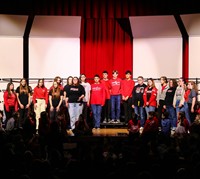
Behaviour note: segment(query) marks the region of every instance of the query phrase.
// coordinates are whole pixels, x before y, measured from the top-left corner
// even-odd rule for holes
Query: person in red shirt
[[[153,79],[151,78],[150,77],[147,81],[147,86],[144,91],[143,96],[145,111],[146,109],[147,118],[149,118],[148,114],[150,110],[151,111],[155,111],[157,106],[157,91],[158,91],[155,85],[155,83]]]
[[[39,79],[38,82],[37,86],[34,88],[33,97],[34,110],[36,114],[36,130],[38,130],[39,122],[39,120],[41,112],[46,111],[47,106],[48,102],[48,91],[44,84],[44,79]]]
[[[4,126],[6,126],[7,121],[13,116],[14,112],[17,112],[18,110],[18,103],[16,94],[14,90],[14,84],[11,82],[10,81],[7,85],[7,87],[3,95],[4,103],[4,109],[6,118],[5,121]]]
[[[109,82],[111,86],[110,92],[111,96],[111,119],[112,117],[111,123],[120,123],[121,108],[120,104],[121,106],[121,82],[122,82],[121,78],[118,78],[118,72],[119,71],[115,70],[112,72],[113,78],[109,80]]]
[[[110,98],[110,92],[111,86],[109,82],[108,76],[108,72],[107,71],[103,71],[103,78],[99,81],[104,85],[105,89],[105,103],[103,107],[102,108],[102,115],[103,123],[111,122],[110,121],[110,116],[111,118],[110,113],[111,109]]]
[[[122,101],[124,109],[124,114],[125,118],[124,120],[125,124],[127,124],[129,119],[131,119],[132,115],[132,91],[135,85],[135,83],[131,78],[132,73],[130,72],[132,71],[128,70],[125,73],[125,79],[123,80],[122,81],[121,87]]]
[[[140,124],[138,119],[138,115],[137,114],[133,112],[132,115],[131,119],[129,119],[127,128],[128,132],[128,135],[131,143],[132,143],[134,139],[139,137],[140,135]]]
[[[100,84],[100,79],[99,75],[95,75],[94,78],[94,82],[91,86],[91,95],[90,102],[93,116],[94,126],[95,129],[100,129],[101,115],[102,107],[105,103],[105,88],[103,84],[101,82]]]
[[[150,111],[148,116],[150,117],[145,121],[145,124],[141,135],[145,138],[144,139],[150,140],[155,139],[155,138],[158,134],[159,130],[159,121],[157,115],[155,111]]]

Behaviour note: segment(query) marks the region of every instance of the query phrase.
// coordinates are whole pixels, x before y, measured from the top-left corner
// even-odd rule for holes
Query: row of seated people
[[[97,171],[99,176],[104,177],[116,176],[125,177],[129,177],[132,170],[136,179],[147,178],[160,178],[160,172],[166,174],[162,176],[165,179],[171,178],[178,179],[182,176],[186,179],[197,179],[199,176],[200,157],[199,152],[200,127],[199,118],[196,118],[195,123],[189,127],[189,132],[184,133],[188,128],[183,129],[185,120],[184,113],[181,112],[179,118],[181,120],[178,125],[183,126],[179,133],[177,128],[177,134],[168,138],[164,134],[169,135],[164,132],[168,125],[163,125],[163,134],[154,135],[158,132],[158,120],[155,112],[150,112],[150,118],[146,121],[144,129],[139,136],[134,135],[135,128],[131,129],[133,133],[127,141],[123,137],[123,140],[115,140],[107,138],[99,140],[84,141],[78,140],[75,144],[73,148],[70,148],[70,140],[66,141],[61,132],[57,122],[53,122],[48,125],[43,125],[47,123],[47,113],[42,112],[41,117],[43,118],[42,123],[39,128],[39,135],[34,135],[28,138],[26,132],[24,132],[25,128],[7,131],[0,127],[0,160],[2,164],[2,170],[8,178],[37,178],[41,177],[62,179],[67,177],[94,176],[93,171]],[[132,122],[138,122],[138,116],[133,114]],[[166,112],[163,117],[163,123],[168,121]],[[78,135],[81,135],[80,128],[77,131]],[[80,121],[83,122],[83,116],[81,115]],[[69,143],[69,148],[64,147]]]

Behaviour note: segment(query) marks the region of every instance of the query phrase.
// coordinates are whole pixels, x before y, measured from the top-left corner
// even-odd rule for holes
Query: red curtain
[[[188,37],[185,37],[183,40],[183,61],[182,66],[183,64],[182,71],[182,76],[186,79],[190,78],[189,77],[189,42]]]
[[[166,15],[179,14],[198,13],[199,11],[197,1],[182,0],[181,3],[175,3],[168,0],[159,1],[155,0],[150,1],[144,0],[61,0],[51,1],[47,0],[35,1],[20,0],[20,1],[13,2],[12,7],[10,1],[5,1],[1,4],[0,9],[2,13],[12,14],[46,15],[82,16],[81,37],[81,73],[86,73],[88,77],[92,77],[96,73],[101,73],[105,68],[110,72],[114,69],[119,70],[121,76],[126,69],[132,68],[132,35],[126,31],[122,24],[128,24],[128,16]],[[187,78],[188,74],[188,41],[183,39],[183,76]],[[121,22],[123,21],[126,23],[120,23],[119,18],[122,18]]]
[[[113,70],[119,70],[119,77],[124,77],[125,71],[130,70],[132,71],[133,58],[132,50],[133,52],[132,43],[133,39],[131,31],[130,23],[128,18],[120,19],[108,18],[110,19],[103,19],[100,18],[96,19],[82,19],[81,29],[80,46],[80,60],[81,58],[80,64],[80,71],[85,74],[89,78],[93,78],[94,75],[97,74],[101,75],[104,70],[107,70],[111,75]]]

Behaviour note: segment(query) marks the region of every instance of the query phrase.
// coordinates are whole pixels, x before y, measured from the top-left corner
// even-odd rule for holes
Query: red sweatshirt
[[[103,78],[100,82],[104,85],[105,89],[105,99],[110,99],[110,94],[111,84],[110,86],[109,80],[105,80]]]
[[[134,87],[135,83],[133,80],[128,80],[124,79],[126,80],[122,80],[121,87],[121,92],[122,96],[127,97],[127,96],[132,97],[132,91]]]
[[[156,107],[157,105],[157,91],[158,91],[156,87],[152,88],[152,90],[148,90],[148,87],[146,87],[143,94],[144,106],[146,106],[146,103],[149,102],[149,106],[153,106]],[[150,94],[150,98],[151,99],[147,100],[147,95],[149,91],[150,92],[149,96]]]
[[[110,79],[109,82],[111,86],[110,94],[113,95],[117,95],[121,94],[121,84],[122,80],[119,78],[115,78],[117,79]]]
[[[144,126],[143,133],[143,134],[150,133],[158,132],[159,130],[159,122],[157,117],[153,117],[152,119],[147,119]]]
[[[48,103],[48,91],[46,87],[40,87],[36,86],[34,89],[33,96],[33,102],[35,105],[37,97],[39,99],[45,99],[47,105]]]
[[[91,89],[90,104],[98,104],[102,106],[104,105],[105,101],[105,88],[103,84],[102,83],[96,84],[95,83],[91,85]]]
[[[9,107],[13,107],[11,106],[15,107],[15,111],[19,110],[18,109],[18,103],[17,98],[15,93],[12,93],[11,96],[8,96],[8,91],[5,91],[3,96],[4,100],[4,104],[7,112],[8,110],[9,112]]]

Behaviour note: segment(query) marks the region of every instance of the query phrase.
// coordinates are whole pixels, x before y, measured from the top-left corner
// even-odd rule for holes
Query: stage
[[[123,136],[127,137],[128,133],[127,128],[111,128],[105,127],[107,128],[103,127],[105,128],[96,129],[92,129],[93,135],[89,137],[116,137]],[[68,135],[73,137],[74,135],[72,131],[69,130],[67,131]]]

